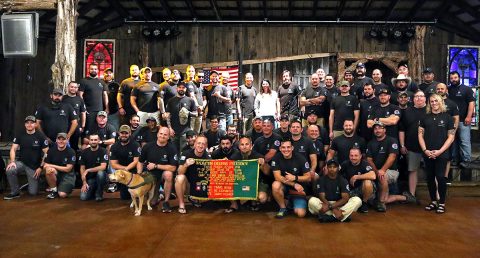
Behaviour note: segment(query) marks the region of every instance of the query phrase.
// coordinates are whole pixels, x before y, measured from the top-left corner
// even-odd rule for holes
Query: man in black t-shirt
[[[352,148],[349,152],[349,159],[341,163],[341,168],[340,173],[349,183],[350,196],[357,196],[362,199],[362,204],[358,211],[364,213],[368,213],[368,207],[366,204],[368,200],[372,200],[375,196],[375,182],[376,177],[375,172],[369,164],[364,160],[362,160],[362,154],[360,149],[356,148]]]
[[[106,84],[101,80],[97,76],[99,71],[97,64],[91,64],[89,67],[89,76],[80,80],[79,83],[79,96],[84,99],[86,107],[87,112],[86,119],[86,126],[85,130],[93,128],[95,122],[96,116],[98,112],[103,110],[109,113],[108,106],[108,89]]]
[[[326,100],[322,106],[322,110],[324,119],[325,120],[323,126],[328,129],[329,125],[330,106],[334,99],[339,95],[340,95],[340,90],[339,88],[335,86],[334,81],[335,83],[333,75],[329,74],[325,76],[325,82]]]
[[[306,137],[302,135],[302,129],[300,120],[294,120],[291,124],[290,129],[291,135],[292,133],[291,142],[295,152],[301,154],[309,163],[310,170],[309,173],[311,177],[311,182],[315,182],[315,181],[319,176],[315,172],[317,168],[318,164],[317,155],[317,150],[314,145],[313,141]]]
[[[131,65],[129,71],[130,69],[130,77],[125,79],[121,82],[117,97],[117,102],[119,110],[120,118],[121,125],[128,124],[128,121],[135,112],[135,111],[131,106],[130,99],[131,93],[133,89],[140,81],[139,73],[140,71],[138,65]]]
[[[243,120],[244,128],[243,132],[249,131],[252,127],[252,121],[255,116],[254,102],[257,94],[257,90],[253,83],[254,78],[252,73],[245,73],[245,84],[238,87],[238,91],[237,98],[237,106],[238,118]],[[252,138],[253,142],[255,140]]]
[[[99,146],[100,139],[98,134],[89,134],[89,143],[90,147],[82,151],[79,157],[80,171],[82,182],[81,192],[80,195],[80,199],[84,201],[92,199],[95,195],[95,201],[103,201],[103,188],[105,183],[106,171],[108,161],[108,157],[107,152],[105,148]]]
[[[298,105],[298,101],[301,90],[299,87],[292,82],[292,75],[290,71],[286,70],[282,72],[282,85],[278,86],[277,90],[278,96],[280,102],[281,110],[281,115],[288,114],[291,121],[294,118],[299,118],[300,114]]]
[[[309,211],[314,215],[318,215],[319,222],[325,222],[350,221],[350,215],[354,212],[358,210],[362,203],[361,199],[359,197],[355,196],[350,197],[349,190],[349,184],[345,178],[338,174],[339,168],[339,163],[333,159],[328,161],[327,162],[327,174],[317,182],[317,192],[315,197],[310,198],[308,205]]]
[[[460,161],[460,166],[467,168],[469,167],[471,160],[471,124],[475,106],[475,95],[471,87],[468,87],[462,84],[459,73],[455,71],[450,73],[449,76],[450,85],[448,90],[449,94],[447,97],[457,104],[459,111],[459,117],[460,119],[456,133],[455,141],[452,145],[452,160],[456,162]]]
[[[255,142],[256,140],[257,139],[263,135],[262,128],[263,120],[261,116],[258,116],[253,119],[251,128],[245,133],[248,136],[252,139],[252,142]]]
[[[82,149],[88,148],[89,140],[88,136],[92,133],[98,134],[100,138],[99,145],[109,150],[110,146],[115,143],[116,137],[117,136],[116,129],[110,124],[108,124],[108,117],[106,111],[101,111],[97,113],[96,124],[93,129],[89,129],[84,132],[86,136],[83,140],[83,144]]]
[[[188,150],[181,154],[179,161],[178,174],[175,179],[175,188],[179,204],[178,212],[181,214],[186,214],[185,204],[184,199],[184,194],[186,190],[187,181],[193,183],[191,179],[193,175],[198,172],[191,165],[195,164],[195,159],[211,159],[211,157],[206,150],[207,146],[207,139],[204,135],[200,135],[195,139],[194,149]],[[200,205],[197,203],[198,207]]]
[[[390,203],[398,201],[405,202],[405,201],[412,202],[416,202],[416,198],[412,198],[407,199],[407,196],[411,197],[411,195],[406,195],[389,194],[389,185],[396,185],[399,174],[397,167],[397,158],[399,155],[399,148],[397,140],[386,135],[385,127],[380,121],[374,124],[374,132],[375,138],[368,143],[367,152],[367,160],[369,164],[373,169],[375,171],[379,187],[379,199],[377,203],[377,211],[386,212],[386,203]]]
[[[368,117],[371,111],[375,106],[379,104],[377,97],[375,97],[373,85],[369,84],[365,84],[363,88],[364,90],[363,94],[364,98],[360,102],[360,112],[358,130],[358,135],[365,139],[368,143],[373,137],[373,130],[367,126]]]
[[[364,139],[357,135],[355,133],[353,126],[353,120],[345,120],[343,128],[343,134],[333,139],[327,154],[327,161],[333,158],[336,156],[339,163],[343,163],[344,161],[348,160],[350,150],[355,147],[360,149],[362,153],[365,153],[366,147],[366,143]]]
[[[163,117],[166,119],[170,119],[170,135],[174,135],[173,140],[178,150],[181,150],[186,145],[186,141],[185,132],[190,128],[191,118],[197,116],[197,110],[195,105],[195,101],[191,98],[186,96],[186,87],[184,82],[179,82],[177,86],[177,96],[170,99],[166,105],[166,112]]]
[[[227,97],[227,90],[225,86],[219,83],[219,75],[217,71],[212,71],[210,75],[210,80],[211,84],[206,87],[204,91],[204,106],[206,105],[208,106],[207,119],[216,116],[219,124],[219,128],[224,131],[226,130],[226,105],[232,102],[231,98]],[[208,129],[210,125],[208,120],[206,125]]]
[[[181,150],[181,153],[184,153],[186,151],[194,148],[194,144],[197,137],[197,135],[195,131],[191,130],[187,130],[185,134],[186,135],[186,139],[187,143],[185,147]]]
[[[435,75],[432,69],[433,68],[428,67],[424,69],[422,73],[423,81],[422,83],[418,85],[419,89],[423,91],[428,99],[428,97],[432,94],[436,92],[436,88],[439,83],[440,82],[435,81]]]
[[[127,171],[131,173],[136,173],[136,168],[139,158],[141,152],[141,148],[139,144],[131,138],[131,128],[127,125],[122,125],[119,130],[119,141],[112,145],[110,149],[110,158],[111,166],[113,170],[122,170]],[[121,199],[126,200],[130,200],[131,196],[126,186],[122,184],[118,184],[118,188],[120,192]]]
[[[76,152],[79,148],[79,141],[81,138],[81,134],[84,132],[86,123],[86,109],[84,101],[81,97],[77,95],[78,89],[79,88],[78,83],[73,81],[68,84],[67,94],[62,97],[62,103],[67,103],[71,105],[75,111],[78,116],[77,121],[78,126],[75,131],[71,136],[70,141],[71,146]]]
[[[285,197],[287,197],[292,204],[294,212],[298,217],[304,217],[306,214],[307,204],[304,184],[311,182],[311,178],[309,174],[310,168],[306,159],[298,153],[294,152],[292,143],[290,139],[282,139],[280,147],[280,152],[274,156],[271,162],[271,170],[274,176],[275,180],[272,185],[272,194],[280,208],[276,215],[276,218],[282,218],[286,216],[287,211]]]
[[[119,128],[120,124],[119,107],[117,102],[117,98],[120,86],[115,80],[114,82],[114,75],[113,70],[112,68],[108,68],[104,70],[104,81],[107,86],[108,90],[107,94],[108,96],[108,109],[109,113],[108,115],[109,123],[114,126],[116,130]]]
[[[398,124],[400,120],[401,116],[400,110],[397,106],[390,103],[391,93],[389,89],[382,89],[379,94],[378,99],[379,97],[379,105],[373,107],[369,115],[367,122],[367,128],[373,128],[374,123],[378,121],[382,123],[386,126],[387,135],[396,139],[398,139]]]
[[[214,151],[213,151],[211,155],[212,159],[231,159],[231,156],[237,152],[239,151],[234,148],[233,149],[232,139],[226,135],[225,135],[220,138],[220,142],[219,147]]]
[[[372,72],[373,87],[374,88],[375,96],[377,96],[381,89],[391,89],[391,87],[382,82],[382,77],[383,75],[380,69],[374,69]]]
[[[307,128],[307,135],[308,139],[312,140],[315,150],[316,148],[317,162],[318,166],[317,164],[316,172],[320,175],[323,173],[321,171],[324,166],[324,162],[326,158],[326,152],[327,152],[330,145],[328,136],[327,138],[326,138],[328,142],[325,141],[323,137],[321,137],[320,129],[319,125],[313,124],[315,125],[309,125]]]
[[[289,129],[290,123],[288,115],[282,115],[280,118],[279,124],[280,126],[273,131],[274,133],[278,135],[282,138],[290,138],[291,136],[290,130]]]
[[[46,158],[45,158],[43,167],[45,170],[46,178],[49,188],[46,190],[52,192],[47,195],[47,199],[53,199],[57,197],[66,198],[72,191],[75,185],[75,174],[73,170],[73,167],[76,161],[76,155],[74,150],[67,146],[67,133],[58,133],[56,140],[56,146],[49,148]]]
[[[147,125],[141,128],[135,133],[134,138],[136,140],[140,143],[141,147],[148,143],[152,142],[156,142],[157,138],[158,130],[159,128],[157,124],[157,120],[153,117],[150,117],[146,119]]]
[[[164,185],[165,199],[162,206],[162,212],[167,213],[172,212],[168,202],[172,188],[173,174],[176,170],[178,165],[178,152],[175,146],[169,140],[169,129],[166,127],[160,127],[157,136],[157,141],[149,143],[143,146],[142,149],[139,161],[137,164],[137,173],[141,174],[144,170],[149,172],[156,178],[156,186],[154,192],[154,196],[152,200],[152,206],[155,206],[159,204],[159,187],[163,179],[164,181]]]
[[[326,99],[326,92],[324,88],[320,86],[319,74],[315,73],[311,75],[310,81],[311,85],[307,87],[301,95],[300,100],[300,107],[304,107],[304,112],[306,116],[309,114],[313,113],[317,115],[317,119],[316,123],[320,125],[324,124],[323,114],[322,110],[322,106]],[[304,117],[303,126],[305,126],[309,123],[305,121],[308,118]]]
[[[131,129],[131,135],[134,140],[140,144],[141,142],[141,138],[138,137],[141,127],[139,126],[140,122],[140,119],[138,115],[134,114],[130,116],[129,125]]]
[[[41,132],[46,136],[50,146],[53,146],[54,140],[59,132],[67,132],[67,141],[73,135],[78,125],[78,118],[77,114],[71,105],[62,103],[61,102],[63,94],[63,90],[58,88],[54,88],[50,96],[52,102],[47,106],[42,106],[37,109],[35,115],[37,122],[37,129]]]
[[[18,175],[26,174],[28,182],[28,191],[30,195],[36,195],[38,192],[38,179],[42,171],[41,164],[43,161],[44,154],[46,154],[48,150],[48,142],[43,134],[35,130],[36,120],[34,116],[27,116],[25,119],[25,131],[15,136],[10,152],[10,161],[6,168],[6,174],[11,190],[10,194],[5,195],[3,199],[8,200],[20,197],[20,190],[18,180]],[[19,149],[19,156],[17,161],[16,157],[16,153]]]
[[[220,143],[220,138],[226,134],[225,130],[219,129],[219,124],[217,116],[213,116],[209,118],[210,124],[210,128],[206,131],[203,133],[207,139],[208,141],[208,152],[211,153],[217,148]]]
[[[342,130],[343,126],[345,120],[352,120],[354,123],[354,131],[358,126],[360,111],[360,107],[358,99],[354,96],[349,94],[349,90],[350,86],[347,81],[341,81],[339,85],[341,93],[332,101],[330,106],[329,127],[329,135],[332,140],[342,134]]]
[[[254,151],[264,156],[266,162],[269,163],[275,155],[279,149],[281,140],[280,136],[273,133],[273,125],[271,120],[267,119],[262,122],[262,129],[263,135],[255,140],[253,148]]]
[[[396,78],[392,78],[392,83],[393,87],[391,93],[391,97],[390,102],[395,105],[399,105],[398,98],[401,93],[406,93],[409,98],[409,104],[412,101],[414,92],[416,92],[416,90],[412,91],[407,85],[411,85],[411,78],[406,76],[402,74],[399,74]]]
[[[354,81],[352,86],[351,84],[350,94],[355,96],[359,99],[363,99],[365,97],[363,96],[364,90],[364,85],[368,84],[373,85],[374,83],[373,79],[367,76],[366,75],[366,71],[365,64],[363,63],[358,63],[356,66],[356,71],[355,69],[356,77]]]
[[[132,107],[140,118],[140,125],[145,127],[146,123],[146,119],[151,116],[155,117],[158,123],[160,113],[159,110],[159,90],[160,88],[158,84],[152,81],[152,71],[150,67],[146,67],[142,69],[141,76],[143,76],[143,80],[136,85],[132,90],[130,100]]]

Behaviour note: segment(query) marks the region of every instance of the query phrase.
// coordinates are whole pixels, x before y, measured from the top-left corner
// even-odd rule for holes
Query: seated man
[[[293,204],[294,213],[299,217],[305,217],[307,205],[306,196],[303,184],[307,183],[311,181],[309,164],[303,156],[297,152],[293,152],[292,140],[288,139],[282,139],[280,147],[280,152],[275,155],[271,161],[271,170],[273,173],[275,180],[272,185],[272,194],[280,208],[275,218],[282,218],[286,216],[287,211],[285,197],[289,197],[289,201],[294,203]]]
[[[345,179],[349,182],[350,196],[357,196],[361,198],[363,202],[361,207],[360,207],[358,212],[367,213],[368,211],[367,201],[375,197],[375,185],[374,181],[376,178],[375,172],[372,168],[366,161],[362,160],[362,154],[360,148],[352,148],[349,153],[349,159],[341,164],[341,168],[340,172]]]
[[[311,197],[308,203],[309,210],[312,214],[317,215],[320,222],[337,222],[350,221],[350,215],[357,210],[363,204],[360,198],[356,196],[350,197],[347,180],[340,175],[338,175],[339,168],[339,164],[335,159],[327,160],[327,175],[320,178],[319,182],[317,183],[318,197]]]
[[[100,139],[99,144],[101,147],[106,148],[109,152],[110,146],[114,144],[117,136],[116,129],[112,125],[108,123],[108,114],[104,111],[99,111],[96,117],[96,125],[94,125],[89,129],[85,130],[85,138],[83,138],[83,142],[82,149],[88,148],[89,143],[88,136],[93,133],[97,133]]]
[[[47,156],[44,161],[44,167],[46,174],[46,178],[49,188],[48,190],[52,192],[47,195],[47,199],[53,199],[59,196],[62,198],[66,198],[72,191],[75,185],[75,174],[73,171],[73,167],[76,161],[75,151],[71,148],[67,146],[67,133],[58,133],[56,140],[56,146],[48,149]]]
[[[89,135],[89,144],[90,148],[84,149],[81,153],[79,159],[81,179],[82,179],[82,186],[80,195],[80,199],[84,201],[92,199],[94,194],[96,201],[103,201],[103,188],[105,183],[106,171],[108,160],[108,156],[105,148],[99,146],[100,139],[97,133],[93,133]]]
[[[214,151],[211,155],[212,159],[231,159],[231,156],[237,152],[239,151],[237,149],[233,147],[232,138],[226,135],[225,135],[220,138],[220,141],[219,148]]]
[[[194,149],[188,150],[181,154],[179,162],[178,174],[175,180],[175,189],[178,197],[179,205],[178,212],[181,214],[186,214],[184,199],[184,194],[186,190],[187,180],[191,182],[189,175],[197,172],[192,168],[189,167],[194,164],[196,159],[211,159],[210,154],[206,151],[207,145],[207,139],[204,135],[200,135],[195,139]]]
[[[181,154],[182,153],[186,151],[194,148],[195,139],[197,138],[197,134],[196,132],[192,130],[188,130],[186,133],[186,139],[187,143],[185,147],[181,150]]]

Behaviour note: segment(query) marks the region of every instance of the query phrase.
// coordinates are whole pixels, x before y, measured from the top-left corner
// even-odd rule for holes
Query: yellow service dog
[[[152,210],[150,202],[154,195],[155,181],[151,175],[143,176],[136,174],[131,173],[127,171],[121,170],[116,170],[115,173],[109,175],[110,182],[117,182],[123,184],[128,187],[128,190],[131,195],[132,201],[130,207],[135,207],[135,216],[140,216],[145,196],[148,192],[147,206],[148,210]],[[140,200],[137,204],[137,197]]]

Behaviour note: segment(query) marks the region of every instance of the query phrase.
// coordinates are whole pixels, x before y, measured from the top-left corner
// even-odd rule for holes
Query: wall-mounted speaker
[[[2,41],[3,49],[3,54],[5,58],[26,57],[35,57],[37,53],[37,48],[39,32],[39,17],[38,13],[14,13],[10,14],[3,14],[1,17]]]

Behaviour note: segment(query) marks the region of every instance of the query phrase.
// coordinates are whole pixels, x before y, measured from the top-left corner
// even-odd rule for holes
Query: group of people
[[[209,85],[202,85],[204,73],[188,65],[183,78],[179,71],[166,68],[162,71],[163,81],[159,84],[152,81],[152,68],[146,67],[130,66],[130,77],[117,84],[112,69],[105,69],[103,79],[98,78],[98,65],[92,64],[89,68],[89,76],[77,82],[71,82],[64,90],[52,89],[49,104],[39,107],[34,116],[25,117],[25,130],[17,134],[13,142],[6,171],[11,191],[3,199],[13,199],[21,196],[17,174],[25,173],[28,179],[28,193],[37,195],[39,176],[45,174],[49,199],[68,196],[75,186],[76,174],[81,178],[81,199],[102,201],[108,174],[120,169],[139,174],[151,173],[161,187],[155,189],[152,205],[159,205],[163,199],[162,212],[172,212],[169,201],[175,191],[179,204],[178,213],[187,213],[184,198],[188,182],[192,184],[193,166],[196,159],[226,159],[237,160],[258,159],[259,169],[258,200],[248,202],[249,209],[256,211],[272,197],[279,207],[276,217],[281,219],[290,211],[302,218],[309,212],[318,216],[321,222],[348,221],[354,211],[366,213],[371,206],[380,212],[385,212],[390,202],[416,203],[417,172],[423,162],[425,169],[431,202],[424,209],[441,214],[445,212],[446,185],[451,163],[468,168],[471,158],[470,133],[475,97],[471,88],[463,85],[459,73],[454,71],[449,74],[449,85],[435,81],[434,73],[429,67],[423,71],[421,84],[415,85],[408,73],[408,64],[401,63],[391,85],[382,82],[382,72],[377,69],[372,72],[372,78],[367,77],[365,65],[359,62],[354,71],[346,71],[336,86],[334,76],[320,68],[310,76],[310,85],[303,87],[292,83],[293,74],[289,71],[282,72],[282,83],[275,90],[266,78],[258,88],[251,73],[245,73],[245,83],[234,90],[229,84],[229,74],[210,71]],[[121,199],[129,199],[128,186],[117,185]],[[239,209],[239,201],[231,201],[225,212],[230,213]],[[408,185],[402,190],[397,183],[399,178],[404,178]],[[189,199],[196,206],[202,206],[198,200]]]

